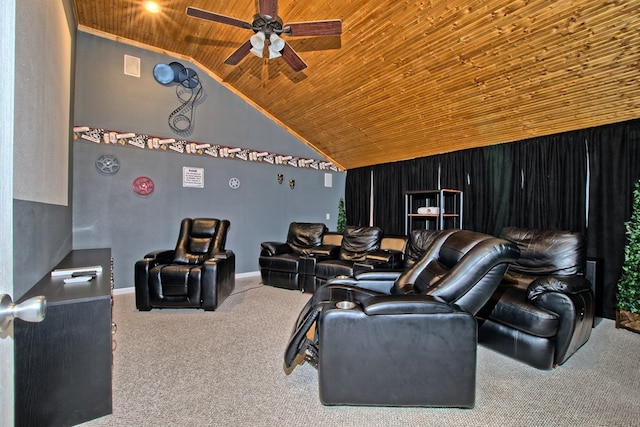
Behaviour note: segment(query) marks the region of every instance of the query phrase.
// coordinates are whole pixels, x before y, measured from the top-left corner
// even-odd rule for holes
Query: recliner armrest
[[[144,257],[145,260],[154,260],[159,263],[166,262],[172,262],[175,256],[175,250],[169,250],[163,249],[165,250],[157,250],[147,253]]]
[[[374,296],[362,301],[363,311],[368,315],[386,315],[409,314],[425,314],[448,313],[458,312],[462,310],[454,306],[450,305],[435,297],[427,295],[395,295],[393,296]]]
[[[384,303],[386,298],[397,298],[381,296],[362,300],[373,311],[380,310],[373,315],[364,312],[361,304],[351,309],[325,305],[316,321],[318,377],[319,396],[322,404],[330,405],[474,407],[475,395],[477,343],[477,321],[472,314],[453,305],[442,304],[432,300],[413,301],[415,314],[393,314],[393,310]],[[420,309],[427,311],[436,306],[454,310],[450,312],[421,314]],[[374,301],[381,302],[378,307]]]
[[[216,253],[214,257],[205,260],[201,267],[201,305],[204,310],[215,310],[221,302],[230,295],[235,285],[235,253],[231,250],[227,250]]]
[[[234,253],[230,250],[224,250],[226,251],[222,251],[215,253],[212,259],[219,260],[228,259]]]
[[[385,267],[394,268],[398,266],[402,265],[404,257],[403,252],[395,250],[387,250],[379,249],[366,253],[365,257],[365,261],[373,263],[373,267],[377,269],[376,265],[380,265]]]
[[[340,246],[330,245],[319,245],[321,246],[314,247],[307,250],[306,253],[308,256],[312,256],[319,259],[337,259],[340,251]]]
[[[555,342],[554,363],[561,364],[588,340],[592,329],[595,310],[594,298],[589,281],[584,276],[576,275],[572,276],[547,276],[538,278],[531,283],[527,290],[527,299],[537,307],[553,313],[559,319]]]
[[[383,294],[389,294],[396,278],[402,273],[400,271],[388,270],[369,270],[364,272],[359,273],[354,276],[338,276],[328,280],[324,285],[333,287],[342,286],[351,286],[357,289],[368,290]]]
[[[584,276],[575,275],[573,276],[548,276],[537,278],[532,282],[529,285],[527,289],[527,297],[530,301],[534,301],[547,292],[558,292],[566,294],[574,294],[590,290],[591,286],[589,282]]]
[[[373,280],[390,281],[392,284],[403,272],[398,270],[382,269],[374,270],[363,271],[356,274],[355,277],[358,281],[368,281]]]
[[[291,247],[287,243],[279,242],[269,241],[267,242],[262,242],[261,245],[262,250],[260,256],[272,256],[292,252]]]
[[[225,264],[229,259],[233,258],[234,263],[235,261],[235,253],[231,250],[227,250],[218,252],[212,257],[208,259],[203,262],[203,268],[209,268],[214,265],[218,265]]]

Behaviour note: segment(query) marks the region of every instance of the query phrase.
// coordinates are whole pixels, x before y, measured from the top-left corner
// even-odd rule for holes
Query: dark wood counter
[[[64,277],[46,276],[24,295],[18,302],[43,294],[47,300],[46,318],[40,323],[30,323],[18,320],[14,324],[15,350],[15,426],[67,426],[79,424],[112,413],[112,312],[111,308],[112,288],[111,249],[89,249],[71,251],[55,269],[102,265],[102,272],[89,282],[73,283],[64,283]]]

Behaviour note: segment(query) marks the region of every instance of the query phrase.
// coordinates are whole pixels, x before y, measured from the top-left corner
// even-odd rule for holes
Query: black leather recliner
[[[377,227],[363,227],[349,226],[341,233],[328,231],[325,224],[315,223],[294,222],[289,225],[286,242],[267,241],[261,243],[259,262],[262,283],[266,285],[309,292],[314,292],[316,288],[327,280],[338,275],[351,275],[357,263],[367,262],[366,269],[371,268],[372,264],[390,267],[395,267],[403,264],[405,255],[403,251],[407,243],[407,238],[403,236],[383,236],[382,230]]]
[[[379,253],[383,236],[383,231],[379,227],[355,226],[347,226],[342,234],[339,246],[327,245],[312,249],[306,259],[307,265],[307,269],[314,272],[315,282],[310,286],[306,287],[315,289],[323,284],[329,279],[341,275],[345,275],[349,276],[353,274],[353,269],[355,264],[366,260],[369,254]]]
[[[270,241],[261,243],[261,250],[259,258],[259,266],[263,285],[299,290],[303,288],[301,277],[312,272],[307,272],[301,262],[301,257],[309,253],[312,248],[318,247],[322,244],[323,236],[329,231],[324,223],[291,222],[289,226],[286,242],[280,242]]]
[[[577,232],[542,230],[508,227],[501,232],[501,237],[517,244],[522,256],[510,266],[503,282],[486,306],[477,314],[480,321],[479,342],[487,347],[540,369],[550,369],[563,363],[589,339],[594,320],[594,298],[590,282],[585,278],[586,252],[586,241],[584,236]]]
[[[451,230],[438,234],[421,259],[403,273],[384,271],[364,272],[353,278],[335,278],[320,287],[302,310],[295,325],[285,353],[285,368],[290,369],[303,360],[318,367],[320,401],[327,405],[364,405],[474,407],[475,401],[477,338],[477,324],[474,315],[488,300],[502,279],[509,263],[517,259],[519,253],[515,244],[495,237],[464,230]],[[363,282],[376,283],[377,290],[359,287]]]
[[[184,218],[181,223],[180,232],[175,250],[159,250],[146,254],[143,260],[135,262],[135,283],[136,305],[139,310],[147,311],[153,308],[174,307],[182,307],[201,308],[208,311],[215,310],[231,293],[235,286],[235,254],[230,250],[225,249],[227,235],[230,225],[228,220],[204,218]]]

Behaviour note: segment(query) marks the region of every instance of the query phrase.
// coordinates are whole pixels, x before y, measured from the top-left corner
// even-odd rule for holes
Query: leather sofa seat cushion
[[[306,254],[308,249],[318,246],[322,243],[322,238],[327,229],[325,224],[321,223],[314,223],[292,222],[290,225],[287,237],[287,244],[291,247],[294,252]]]
[[[560,275],[564,276],[584,273],[584,267],[586,263],[586,241],[582,233],[563,231],[540,230],[512,227],[505,227],[501,233],[501,237],[516,243],[521,253],[520,258],[510,266],[510,272],[517,275],[539,276],[548,275]]]
[[[343,234],[339,257],[342,261],[365,261],[367,253],[379,249],[382,236],[382,230],[377,227],[365,227],[347,226]]]
[[[298,255],[293,253],[286,253],[284,254],[280,254],[276,256],[270,257],[259,257],[259,263],[260,267],[264,269],[274,270],[283,272],[294,273],[298,273],[300,259]]]
[[[175,296],[188,296],[199,285],[201,277],[201,268],[197,266],[173,264],[175,265],[161,265],[153,268],[150,272],[150,281],[157,289],[161,289],[162,295],[166,297]]]
[[[491,313],[486,313],[492,320],[511,327],[522,332],[535,336],[542,337],[553,337],[557,335],[559,324],[559,318],[557,314],[551,312],[537,307],[532,303],[527,304],[523,302],[527,300],[526,290],[515,286],[501,286],[493,296],[491,302],[483,309],[488,309],[492,307]],[[485,313],[481,313],[479,317],[485,317]]]

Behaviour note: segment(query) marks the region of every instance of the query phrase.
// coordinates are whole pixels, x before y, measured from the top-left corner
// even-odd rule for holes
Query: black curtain
[[[497,236],[503,228],[513,222],[513,214],[516,209],[515,198],[521,187],[521,179],[520,166],[517,160],[517,147],[513,144],[500,145],[485,147],[479,150],[475,163],[469,174],[469,184],[465,190],[464,196],[466,201],[465,228]]]
[[[440,161],[440,156],[430,156],[406,161],[402,163],[402,176],[398,178],[401,179],[404,191],[437,190],[439,183],[438,179],[439,175]],[[378,165],[379,168],[385,165]],[[403,212],[404,214],[404,205]]]
[[[349,170],[347,172],[345,183],[345,209],[347,225],[365,226],[369,225],[370,207],[371,178],[371,167],[363,167]]]
[[[486,206],[491,204],[491,197],[489,192],[483,192],[480,198],[480,191],[474,191],[473,188],[486,188],[487,183],[484,178],[485,168],[484,152],[478,149],[460,151],[434,157],[438,158],[441,170],[440,184],[442,189],[454,189],[463,191],[463,203],[462,218],[463,228],[478,231],[486,232],[484,225],[479,225],[486,219],[481,215],[476,215],[479,209],[486,210]]]
[[[597,312],[601,311],[604,317],[613,318],[615,314],[617,282],[621,272],[626,241],[624,223],[631,218],[632,196],[634,184],[640,177],[640,119],[618,124],[605,126],[591,129],[585,132],[590,162],[589,212],[587,237],[590,256],[600,259],[601,276]]]
[[[403,182],[400,178],[403,173],[402,163],[390,163],[380,166],[374,167],[373,190],[374,195],[373,198],[373,224],[382,228],[385,234],[404,234],[404,225],[403,217],[397,215],[397,211],[404,211],[404,191]]]
[[[374,173],[374,224],[379,226],[388,234],[403,234],[405,221],[404,192],[409,190],[460,189],[464,191],[463,228],[498,235],[502,228],[509,225],[536,228],[581,231],[587,236],[589,257],[601,260],[597,313],[613,319],[615,312],[615,293],[623,259],[625,239],[624,222],[629,219],[634,181],[640,179],[640,119],[627,122],[451,153],[351,170],[347,174],[346,202],[348,223],[366,225],[369,220],[370,172]]]
[[[515,204],[510,225],[533,228],[578,231],[586,233],[586,201],[587,161],[585,141],[580,131],[527,140],[520,143],[513,144],[516,150],[512,159],[518,169],[513,174],[520,174],[520,187],[512,192]]]

